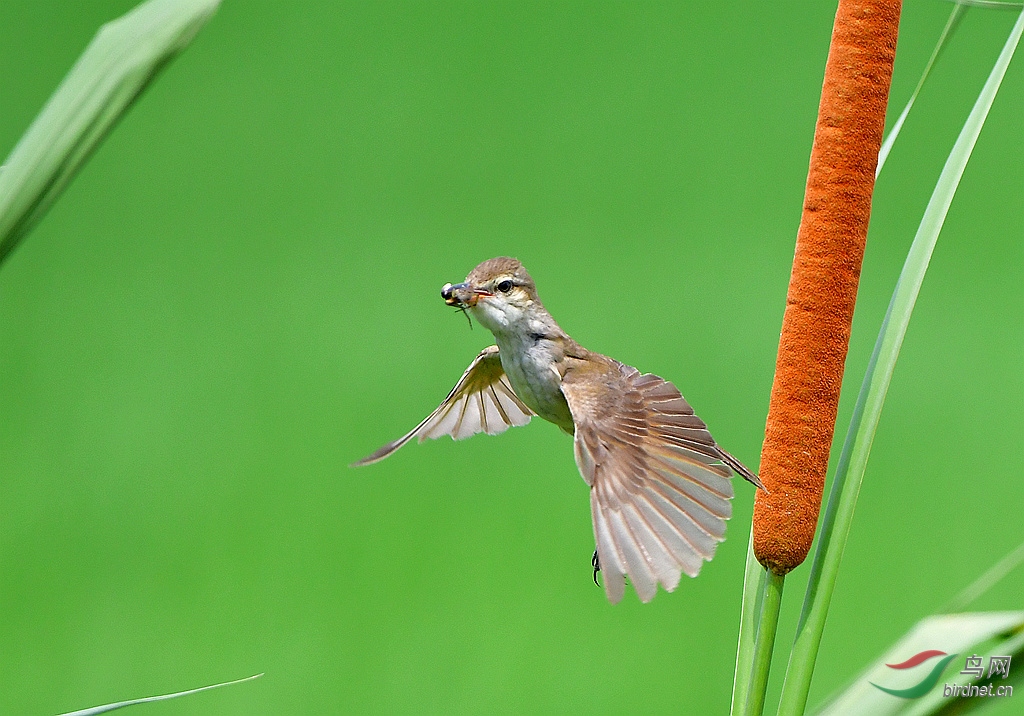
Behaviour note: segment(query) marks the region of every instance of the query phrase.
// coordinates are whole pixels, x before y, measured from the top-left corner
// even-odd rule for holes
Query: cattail
[[[899,0],[840,0],[833,30],[811,156],[803,210],[788,293],[759,473],[769,493],[758,492],[754,504],[753,547],[758,561],[776,574],[785,574],[800,564],[808,553],[816,527],[833,434],[869,219],[877,159],[882,137],[897,38],[901,4]]]

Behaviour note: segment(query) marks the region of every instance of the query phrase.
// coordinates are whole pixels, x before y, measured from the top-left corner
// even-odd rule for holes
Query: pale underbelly
[[[539,416],[557,425],[567,432],[573,433],[573,423],[571,413],[560,387],[561,379],[552,367],[553,363],[544,356],[533,356],[528,353],[518,355],[507,346],[499,344],[499,354],[503,368],[517,396]]]

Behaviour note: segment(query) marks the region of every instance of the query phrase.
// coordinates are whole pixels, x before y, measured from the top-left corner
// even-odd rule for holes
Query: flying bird
[[[643,603],[654,598],[659,582],[668,592],[676,589],[682,573],[695,577],[723,539],[734,493],[731,478],[735,472],[763,490],[759,477],[719,446],[673,383],[584,348],[563,331],[540,302],[534,281],[518,260],[500,256],[477,265],[462,284],[446,284],[440,293],[447,304],[465,310],[492,333],[497,343],[480,352],[439,407],[410,432],[352,465],[361,466],[382,460],[415,437],[421,440],[449,435],[457,441],[480,432],[497,435],[511,426],[526,425],[535,414],[574,436],[575,461],[589,489],[596,548],[592,565],[603,573],[604,590],[612,604],[622,599],[627,576]]]

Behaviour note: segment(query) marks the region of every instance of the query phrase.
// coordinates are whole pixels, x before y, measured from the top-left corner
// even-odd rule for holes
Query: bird
[[[734,494],[731,479],[736,473],[763,490],[760,478],[718,444],[673,383],[582,347],[563,330],[541,303],[534,281],[518,259],[498,256],[478,264],[461,284],[445,284],[440,293],[446,304],[469,314],[492,333],[496,344],[482,350],[439,406],[408,433],[352,464],[359,467],[382,461],[415,437],[420,441],[449,435],[457,441],[478,433],[497,434],[539,416],[573,436],[575,462],[590,491],[590,505],[596,547],[592,561],[595,583],[600,570],[606,596],[613,605],[623,598],[627,578],[643,603],[654,599],[659,583],[667,592],[675,591],[683,573],[695,578],[723,540]]]

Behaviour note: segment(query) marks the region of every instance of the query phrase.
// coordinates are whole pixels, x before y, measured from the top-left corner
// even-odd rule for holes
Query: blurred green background
[[[490,438],[409,446],[385,463],[355,471],[346,465],[413,426],[436,405],[490,336],[441,304],[438,289],[493,255],[523,259],[554,316],[581,344],[675,381],[724,446],[753,467],[757,464],[834,3],[373,3],[229,1],[124,119],[48,216],[0,272],[0,713],[44,714],[267,672],[255,683],[145,708],[147,713],[725,713],[728,708],[752,489],[740,482],[728,539],[699,578],[642,606],[633,593],[613,607],[590,579],[592,538],[586,489],[574,466],[570,439],[545,422]],[[817,668],[811,702],[818,703],[924,616],[939,607],[1022,539],[1024,399],[1024,150],[1019,139],[1024,77],[1019,56],[1007,75],[939,241],[883,414]],[[878,185],[839,423],[840,438],[896,277],[942,163],[1015,18],[1012,13],[971,10],[922,95]],[[101,23],[128,10],[134,1],[5,0],[0,9],[0,156],[7,154]],[[889,121],[907,100],[951,8],[931,0],[905,3]],[[778,644],[788,651],[807,566],[789,578]],[[1024,578],[1017,573],[974,606],[983,609],[1021,608]]]

